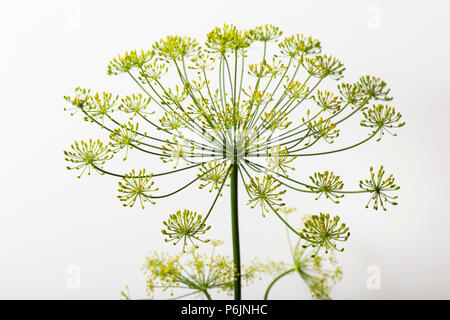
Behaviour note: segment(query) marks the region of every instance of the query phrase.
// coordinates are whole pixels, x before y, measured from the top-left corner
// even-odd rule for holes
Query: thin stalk
[[[268,300],[268,296],[272,287],[273,287],[276,282],[285,276],[295,271],[297,269],[293,268],[284,272],[275,278],[269,285],[266,291],[264,296],[264,300]]]
[[[232,236],[233,246],[234,273],[234,300],[241,300],[241,274],[240,251],[239,235],[238,216],[238,165],[236,161],[236,154],[235,156],[235,160],[232,166],[231,178],[230,187],[231,209]]]
[[[203,292],[208,300],[212,300],[212,299],[210,295],[206,289],[203,291]]]

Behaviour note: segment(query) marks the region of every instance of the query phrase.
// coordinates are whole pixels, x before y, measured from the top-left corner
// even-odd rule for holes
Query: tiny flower
[[[160,80],[162,76],[168,72],[168,68],[167,65],[161,60],[157,59],[149,63],[148,63],[141,67],[139,73],[139,79],[145,86],[147,83],[147,81],[151,82],[151,81],[155,82]]]
[[[312,97],[313,99],[317,104],[324,111],[328,111],[332,113],[334,113],[340,110],[340,101],[339,101],[337,96],[334,96],[332,92],[326,91],[322,91],[318,90],[316,95]]]
[[[311,37],[307,37],[302,34],[298,34],[286,38],[282,40],[279,44],[280,51],[283,56],[287,56],[293,58],[301,58],[308,55],[313,55],[321,53],[321,48],[320,41]]]
[[[379,78],[372,76],[367,75],[360,78],[357,84],[360,91],[366,96],[370,99],[388,101],[392,100],[392,97],[388,97],[390,90],[389,88],[386,88],[387,84]]]
[[[209,192],[211,192],[215,189],[219,189],[227,175],[228,169],[225,162],[220,162],[216,160],[207,162],[200,167],[200,173],[198,174],[199,180],[203,181],[206,183],[200,184],[199,188],[202,189],[209,185],[211,185]]]
[[[164,113],[163,117],[159,120],[161,127],[162,128],[168,131],[176,130],[187,127],[186,126],[187,119],[185,115],[186,114],[180,114],[173,111],[169,111]]]
[[[91,172],[91,169],[98,170],[105,162],[113,157],[110,149],[99,140],[94,141],[90,138],[89,142],[79,141],[81,142],[74,142],[71,146],[72,151],[64,151],[64,155],[66,156],[65,160],[74,163],[74,166],[67,166],[68,170],[78,169],[76,170],[82,169],[82,173],[77,177],[80,178],[87,169],[88,176]]]
[[[324,120],[322,117],[318,119],[320,120],[308,121],[307,125],[311,132],[311,134],[315,139],[319,139],[321,138],[325,140],[329,144],[333,143],[335,138],[339,137],[339,129],[336,129],[336,125],[334,124],[328,119]]]
[[[199,46],[197,40],[189,37],[173,36],[167,36],[166,39],[162,39],[154,44],[153,48],[160,58],[168,62],[173,61],[180,60],[185,57],[195,54],[199,50]]]
[[[178,105],[179,104],[186,99],[187,95],[187,91],[183,88],[178,88],[178,84],[173,91],[171,88],[168,88],[166,92],[163,94],[163,98],[166,99],[165,104],[174,104]]]
[[[100,96],[99,92],[92,96],[89,96],[86,103],[87,103],[86,111],[90,116],[89,120],[93,121],[93,119],[99,120],[103,123],[107,115],[113,112],[119,98],[119,95],[113,96],[112,93],[103,92]]]
[[[313,215],[306,220],[302,231],[300,237],[305,240],[309,244],[303,245],[304,249],[308,247],[317,248],[315,253],[312,256],[316,255],[323,246],[326,254],[331,249],[335,249],[342,252],[345,249],[338,249],[335,242],[338,241],[342,242],[346,241],[350,235],[349,228],[342,222],[339,226],[340,217],[336,216],[331,218],[329,214],[320,213],[319,215]]]
[[[259,41],[266,42],[275,40],[281,36],[283,32],[279,30],[279,28],[270,24],[267,24],[263,26],[258,26],[254,28],[250,31],[251,36],[254,41]]]
[[[316,56],[312,58],[308,58],[308,57],[304,59],[303,65],[306,70],[310,75],[315,77],[320,78],[330,77],[336,80],[340,80],[343,76],[343,72],[345,68],[341,62],[337,59],[331,56],[324,55],[322,56]]]
[[[375,202],[373,208],[377,211],[379,205],[386,211],[384,204],[389,203],[392,205],[397,205],[397,202],[393,201],[399,197],[397,196],[389,196],[388,192],[400,190],[400,186],[395,185],[395,180],[392,174],[383,180],[383,178],[385,171],[381,165],[376,176],[373,167],[370,167],[370,171],[371,175],[370,179],[360,180],[360,188],[372,194],[366,206],[367,209],[371,201]]]
[[[269,176],[265,175],[261,180],[257,177],[252,177],[246,187],[250,198],[249,203],[252,209],[257,205],[261,206],[263,218],[265,215],[265,213],[269,212],[269,207],[280,207],[284,206],[280,197],[282,195],[287,191],[285,190],[277,191],[281,184],[276,182],[276,180]]]
[[[308,287],[312,295],[312,299],[325,300],[330,300],[331,290],[336,283],[342,280],[342,269],[338,264],[333,251],[327,256],[317,255],[313,254],[310,249],[304,248],[298,245],[293,248],[292,252],[295,269]]]
[[[279,146],[271,147],[267,152],[266,162],[267,160],[269,170],[273,172],[279,173],[280,171],[287,176],[287,169],[294,170],[296,169],[287,165],[296,159],[296,157],[290,157],[287,147],[281,148],[283,147]]]
[[[122,111],[131,115],[130,119],[131,119],[138,114],[139,114],[145,117],[148,115],[155,113],[153,112],[147,112],[146,109],[149,104],[151,100],[151,97],[145,98],[141,95],[143,94],[132,94],[132,96],[125,96],[127,97],[121,99],[122,103],[118,108]]]
[[[162,146],[162,153],[165,155],[159,158],[165,163],[170,162],[174,162],[174,168],[177,167],[181,159],[186,161],[188,156],[194,151],[194,146],[189,144],[186,139],[183,138],[181,142],[174,136],[171,141],[167,140],[167,144]]]
[[[174,245],[178,244],[181,241],[183,241],[183,252],[185,252],[185,249],[188,239],[194,247],[199,248],[194,242],[194,240],[203,242],[207,242],[210,240],[201,240],[198,236],[205,234],[211,227],[206,225],[204,220],[201,215],[199,215],[195,212],[184,209],[183,211],[178,210],[175,214],[170,215],[168,220],[163,222],[167,229],[161,232],[168,237],[165,241],[168,242],[174,242]]]
[[[90,95],[90,90],[85,88],[77,87],[75,90],[75,95],[73,98],[69,96],[64,96],[64,99],[71,104],[75,108],[64,108],[64,111],[70,111],[70,115],[72,115],[80,109],[86,106],[87,100],[89,99]]]
[[[263,92],[256,89],[252,89],[249,85],[248,90],[242,89],[243,94],[248,97],[250,98],[244,101],[245,104],[250,105],[248,106],[256,107],[262,104],[266,104],[272,100],[271,94],[267,92]]]
[[[140,54],[136,51],[127,52],[122,56],[119,55],[117,58],[113,58],[111,62],[109,63],[107,71],[108,75],[117,75],[123,73],[129,72],[132,68],[140,68],[150,61],[153,57],[155,53],[152,51],[145,51],[141,50]]]
[[[343,182],[339,180],[341,178],[332,172],[326,171],[324,173],[316,172],[314,176],[310,176],[311,182],[317,187],[310,187],[310,189],[314,191],[320,195],[315,199],[318,200],[323,194],[328,199],[335,203],[339,203],[339,200],[333,200],[333,198],[340,198],[345,195],[340,195],[335,192],[342,190],[343,186]]]
[[[287,78],[288,82],[284,86],[286,93],[287,94],[289,98],[299,101],[300,100],[306,99],[310,92],[308,87],[305,84],[298,81],[290,81]]]
[[[129,122],[128,124],[123,124],[118,128],[111,132],[110,137],[111,140],[110,145],[113,149],[115,153],[122,149],[126,150],[125,156],[123,160],[127,160],[128,150],[133,148],[133,144],[139,145],[142,138],[137,138],[137,134],[139,127],[139,123],[133,124]]]
[[[224,24],[223,28],[217,27],[212,30],[207,36],[206,46],[207,46],[211,53],[218,53],[223,55],[228,51],[238,50],[239,49],[241,50],[249,47],[252,41],[252,37],[248,31],[242,31],[237,29],[234,25],[230,25]]]
[[[215,62],[215,58],[211,56],[206,52],[198,52],[197,55],[191,58],[191,62],[194,64],[188,67],[189,68],[195,70],[212,70],[214,69],[213,64]]]
[[[358,84],[352,84],[342,83],[337,86],[337,87],[339,91],[341,94],[340,100],[347,103],[351,104],[353,106],[362,106],[366,104],[370,98],[364,96],[360,90],[360,88]]]
[[[248,74],[254,76],[258,78],[264,78],[269,76],[274,77],[274,78],[280,74],[284,71],[286,67],[282,64],[282,62],[273,58],[273,60],[272,65],[268,64],[265,60],[258,64],[253,64],[249,65],[249,69]]]
[[[281,129],[285,129],[289,127],[292,122],[288,120],[287,113],[281,110],[277,110],[273,109],[269,112],[265,112],[263,116],[261,117],[262,125],[265,129],[275,131],[273,130]]]
[[[146,174],[145,169],[141,170],[137,173],[133,170],[124,176],[121,181],[118,182],[119,187],[118,191],[119,193],[118,197],[120,201],[124,202],[123,206],[133,207],[138,199],[142,209],[144,209],[144,203],[148,201],[153,204],[156,204],[150,199],[152,198],[151,193],[158,190],[158,188],[151,188],[155,184],[152,180],[152,174]]]
[[[361,126],[372,128],[376,129],[371,133],[374,133],[379,130],[380,135],[377,141],[381,140],[382,134],[383,136],[385,131],[394,136],[398,134],[393,134],[387,129],[398,128],[405,126],[405,122],[399,122],[402,116],[400,113],[396,112],[395,108],[384,105],[378,104],[380,105],[375,105],[370,109],[365,110],[363,113],[364,119],[360,122]]]

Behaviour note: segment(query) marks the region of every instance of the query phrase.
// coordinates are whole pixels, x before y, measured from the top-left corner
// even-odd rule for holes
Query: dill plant
[[[314,173],[307,180],[292,176],[297,162],[306,157],[319,157],[352,149],[372,140],[380,141],[383,135],[403,126],[400,113],[386,103],[392,100],[386,82],[374,76],[364,75],[355,83],[340,82],[345,68],[341,61],[331,55],[323,54],[320,40],[301,34],[284,37],[278,27],[266,25],[244,30],[226,24],[209,32],[203,45],[193,38],[180,36],[168,36],[153,44],[152,49],[127,52],[111,60],[106,71],[110,75],[125,75],[139,87],[139,91],[124,97],[105,92],[98,93],[79,87],[72,96],[66,96],[71,114],[80,113],[85,120],[97,125],[109,134],[109,143],[98,140],[74,142],[69,150],[64,152],[70,170],[79,170],[81,175],[93,172],[118,178],[118,197],[124,206],[132,207],[137,204],[144,208],[198,183],[199,188],[215,193],[208,211],[201,215],[186,209],[169,216],[163,231],[167,241],[187,245],[209,240],[200,238],[209,228],[206,224],[219,197],[228,189],[230,202],[233,248],[233,287],[235,299],[241,299],[241,277],[238,200],[247,197],[249,206],[261,209],[262,215],[273,214],[303,243],[302,247],[313,249],[312,256],[316,256],[320,249],[339,250],[336,243],[346,241],[350,235],[349,230],[338,217],[327,214],[312,215],[301,230],[294,228],[279,212],[284,205],[282,197],[287,190],[310,194],[317,199],[323,197],[337,203],[344,195],[367,194],[369,198],[367,205],[386,210],[386,204],[396,205],[396,196],[391,193],[399,189],[391,175],[386,177],[383,166],[377,171],[371,167],[369,179],[361,180],[359,189],[347,190],[339,176],[328,170]],[[124,162],[130,152],[141,152],[174,167],[164,172],[154,172],[147,166],[126,172],[116,172],[108,166],[111,159],[121,152]],[[333,149],[333,142],[339,137],[342,123],[354,119],[371,131],[367,136],[345,147]],[[157,180],[163,176],[175,174],[183,171],[193,171],[193,179],[166,192],[159,191]],[[332,91],[318,88],[325,79],[337,81],[336,89]],[[166,83],[167,74],[178,77],[177,83]],[[252,60],[249,55],[255,56],[255,50],[260,50],[259,57]],[[163,114],[158,119],[156,109]]]

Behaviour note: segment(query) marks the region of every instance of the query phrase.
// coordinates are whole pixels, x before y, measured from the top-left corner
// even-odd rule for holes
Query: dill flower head
[[[338,58],[323,52],[320,40],[299,33],[283,37],[278,27],[271,25],[258,26],[248,30],[242,30],[233,25],[225,24],[210,30],[203,44],[188,36],[170,35],[154,43],[149,50],[129,51],[112,59],[106,72],[111,75],[126,74],[141,91],[121,97],[108,92],[94,93],[87,89],[76,88],[74,97],[65,96],[72,115],[75,111],[92,124],[98,125],[110,138],[109,147],[100,142],[76,143],[65,153],[67,161],[72,162],[68,169],[90,170],[120,178],[118,196],[125,206],[132,207],[137,201],[142,208],[158,199],[168,198],[193,186],[208,190],[213,195],[206,201],[210,205],[202,221],[194,212],[179,211],[166,222],[168,241],[183,242],[193,240],[207,228],[205,224],[225,188],[229,187],[233,214],[237,214],[237,194],[247,197],[249,207],[261,209],[263,215],[272,213],[293,232],[318,250],[336,248],[336,241],[346,241],[348,228],[339,223],[339,218],[321,214],[310,218],[301,233],[280,216],[284,193],[288,190],[318,197],[323,195],[336,203],[345,194],[370,193],[375,208],[393,200],[387,193],[398,188],[391,177],[384,179],[382,169],[376,178],[371,168],[371,179],[360,182],[361,190],[344,190],[342,180],[330,171],[314,174],[309,181],[302,180],[301,171],[296,178],[292,170],[306,158],[326,156],[355,148],[384,132],[404,126],[400,121],[401,116],[393,107],[375,102],[392,100],[387,83],[373,76],[363,76],[355,83],[341,83],[346,68]],[[125,151],[124,161],[128,159],[129,152],[138,152],[151,159],[159,159],[172,168],[156,173],[153,169],[133,170],[126,174],[104,167],[114,153]],[[360,124],[373,130],[369,137],[357,138],[349,145],[334,147],[335,143],[346,130],[342,123],[353,120],[362,114],[363,119]],[[154,185],[154,181],[183,172],[191,177],[188,181],[177,180],[178,186],[163,192]],[[336,86],[337,90],[320,88],[325,83]],[[150,168],[156,168],[149,160]]]
[[[317,172],[312,176],[310,178],[315,187],[311,187],[309,188],[320,195],[315,199],[318,200],[323,194],[328,200],[328,198],[335,203],[339,203],[339,201],[334,199],[343,197],[345,195],[336,193],[343,189],[343,183],[340,179],[340,177],[335,175],[333,172],[326,171],[323,173]]]
[[[121,99],[122,103],[118,107],[118,109],[126,113],[130,114],[130,120],[138,115],[142,115],[145,117],[154,113],[153,111],[146,111],[147,107],[150,103],[151,99],[150,97],[146,98],[141,94],[132,94],[131,96],[127,96]]]
[[[337,247],[336,242],[346,242],[350,235],[349,228],[343,223],[339,224],[340,218],[339,216],[330,217],[329,214],[320,213],[319,215],[313,215],[306,220],[304,224],[304,227],[301,233],[301,238],[303,239],[308,243],[303,245],[304,248],[310,247],[317,248],[315,252],[312,256],[316,255],[323,246],[327,254],[330,249],[335,249],[339,251],[343,251],[343,248],[339,249]]]
[[[391,133],[389,129],[403,127],[405,124],[405,122],[399,122],[402,116],[400,113],[396,112],[395,108],[380,104],[379,105],[375,105],[370,109],[366,109],[363,113],[364,118],[361,122],[361,126],[372,128],[376,129],[371,133],[375,133],[379,131],[380,135],[377,141],[381,141],[381,137],[385,131],[393,136],[398,135]]]
[[[281,36],[282,35],[282,31],[277,27],[270,24],[267,24],[263,26],[258,26],[251,30],[250,29],[250,34],[252,37],[254,41],[259,41],[266,42],[275,40]]]
[[[126,53],[122,56],[119,55],[117,58],[113,58],[110,62],[108,66],[107,71],[108,75],[117,75],[123,73],[129,72],[134,68],[140,68],[153,58],[155,52],[151,51],[146,51],[142,50],[139,52],[135,50]]]
[[[341,104],[341,100],[340,102],[339,97],[328,91],[323,91],[318,90],[317,95],[312,97],[319,107],[321,107],[324,111],[328,111],[332,113],[334,113],[340,110]]]
[[[395,184],[395,180],[392,174],[384,179],[385,171],[382,165],[376,174],[372,166],[370,169],[370,179],[360,180],[360,188],[372,194],[365,208],[368,208],[370,203],[373,201],[373,208],[377,211],[380,205],[385,212],[387,210],[385,206],[386,202],[392,205],[395,205],[399,204],[395,201],[399,196],[395,196],[389,195],[390,192],[399,190],[401,188]]]
[[[211,296],[211,291],[223,291],[228,293],[233,289],[234,273],[234,264],[232,259],[226,255],[217,254],[217,247],[221,245],[222,241],[211,241],[211,254],[202,253],[193,248],[174,256],[164,253],[152,252],[146,257],[146,261],[142,269],[147,278],[147,291],[149,296],[153,296],[157,290],[164,292],[168,292],[171,297],[185,297],[193,295],[202,295],[210,300]],[[265,265],[254,259],[249,265],[243,267],[241,276],[243,280],[244,284],[249,284],[259,278],[265,271]],[[179,291],[179,296],[174,294]]]
[[[372,76],[367,75],[362,77],[361,77],[357,83],[357,85],[360,91],[369,98],[376,100],[389,101],[394,98],[388,96],[390,92],[390,88],[387,88],[387,83],[379,78]]]
[[[329,300],[331,299],[330,295],[334,285],[335,285],[342,280],[342,269],[338,264],[337,260],[333,251],[326,256],[312,253],[310,249],[304,248],[299,244],[292,249],[292,255],[295,269],[310,290],[313,299],[322,300]]]
[[[249,203],[253,209],[257,205],[261,207],[263,217],[264,215],[269,212],[269,208],[280,207],[284,206],[280,197],[282,195],[287,191],[285,190],[276,190],[282,185],[271,177],[266,175],[261,180],[259,177],[251,178],[247,189],[248,189],[250,199]]]
[[[159,190],[158,188],[153,188],[154,182],[152,179],[152,174],[146,174],[145,168],[137,172],[133,170],[124,176],[121,181],[118,182],[119,186],[119,192],[118,199],[123,202],[123,206],[133,207],[136,201],[139,201],[141,208],[144,208],[144,203],[148,202],[154,204],[156,203],[150,199],[152,199],[152,193]]]
[[[110,145],[115,153],[123,149],[127,150],[126,151],[125,156],[123,160],[127,160],[128,150],[133,148],[133,143],[139,146],[140,140],[144,137],[138,137],[137,133],[139,128],[139,123],[134,124],[130,123],[123,124],[118,128],[111,132],[110,137],[111,140]]]
[[[184,209],[183,211],[179,210],[174,214],[170,215],[168,220],[163,222],[163,223],[167,229],[163,229],[162,232],[167,238],[164,240],[167,242],[173,242],[174,245],[178,244],[181,240],[183,243],[183,251],[184,253],[188,240],[195,248],[199,248],[194,242],[195,240],[207,243],[209,239],[203,240],[198,237],[207,232],[211,227],[206,225],[203,217],[195,212]]]
[[[92,169],[96,170],[104,164],[105,162],[113,157],[111,150],[99,140],[94,141],[91,139],[87,142],[82,140],[79,142],[74,142],[71,146],[71,151],[64,151],[64,155],[66,156],[65,160],[74,164],[71,166],[67,166],[67,169],[71,170],[75,169],[82,170],[78,178],[80,178],[87,170],[87,174],[90,175]]]
[[[281,172],[287,176],[287,169],[294,170],[296,169],[288,164],[294,161],[297,157],[290,157],[288,151],[286,147],[282,148],[280,145],[275,147],[271,147],[267,152],[267,159],[266,157],[267,165],[269,170],[277,173]]]
[[[340,137],[341,123],[362,111],[364,118],[360,125],[369,127],[382,134],[392,128],[398,128],[404,125],[398,123],[400,116],[392,107],[379,105],[370,110],[366,106],[370,100],[390,100],[387,84],[379,78],[364,76],[356,83],[338,83],[336,92],[320,89],[319,85],[326,78],[340,81],[346,69],[339,59],[323,53],[320,41],[310,36],[300,34],[283,37],[280,29],[272,25],[262,25],[249,30],[241,30],[233,25],[224,24],[208,33],[203,47],[196,39],[175,35],[168,36],[153,44],[151,50],[131,51],[112,59],[108,67],[108,74],[115,75],[125,73],[142,89],[140,93],[133,93],[122,98],[107,92],[91,94],[89,90],[77,88],[74,97],[65,97],[67,101],[89,121],[101,126],[110,135],[112,152],[125,151],[125,160],[131,151],[158,157],[165,163],[172,164],[174,170],[160,173],[152,172],[153,177],[189,170],[198,170],[186,187],[198,182],[201,189],[206,188],[211,192],[230,185],[229,180],[236,171],[248,196],[251,207],[260,206],[265,214],[283,203],[281,197],[285,191],[278,192],[280,184],[294,191],[317,192],[333,199],[340,197],[341,188],[338,181],[325,180],[333,177],[316,177],[313,183],[317,188],[312,190],[309,184],[287,176],[288,172],[295,167],[295,162],[307,156],[321,156],[350,149],[362,143],[335,150],[326,150],[328,146]],[[262,58],[251,62],[248,53],[249,47],[262,49]],[[165,74],[175,75],[179,81],[168,86],[163,82]],[[103,170],[102,172],[123,178],[124,174]],[[160,195],[159,199],[185,189],[181,187],[175,191]],[[121,115],[133,119],[132,124],[121,119]],[[314,148],[315,152],[307,152],[308,148]],[[157,107],[161,112],[154,112]]]
[[[199,179],[204,182],[199,185],[200,190],[210,185],[209,193],[214,190],[218,190],[223,183],[227,173],[228,169],[225,162],[218,162],[217,160],[213,160],[206,163],[203,163],[200,169],[200,174],[198,174]]]

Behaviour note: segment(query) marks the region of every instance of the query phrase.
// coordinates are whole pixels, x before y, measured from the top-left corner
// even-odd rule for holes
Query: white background
[[[299,214],[325,212],[341,215],[351,228],[352,235],[339,259],[344,271],[343,281],[334,289],[333,297],[340,299],[450,298],[449,198],[449,69],[449,3],[444,1],[93,1],[7,1],[0,5],[1,48],[0,52],[1,124],[0,153],[0,298],[118,299],[122,289],[128,284],[133,298],[145,297],[145,280],[140,271],[146,253],[151,250],[175,250],[162,242],[161,221],[176,209],[184,207],[202,212],[208,208],[210,194],[193,188],[146,210],[123,208],[116,198],[117,180],[97,175],[76,178],[76,173],[66,170],[62,152],[75,140],[104,136],[98,128],[64,112],[63,95],[72,93],[76,86],[125,93],[137,90],[129,79],[106,76],[106,64],[112,57],[131,49],[150,48],[153,42],[169,34],[189,35],[204,41],[206,33],[226,22],[245,28],[268,23],[279,26],[286,34],[304,33],[321,39],[324,51],[340,58],[347,67],[345,81],[355,81],[360,75],[371,74],[382,77],[392,89],[393,104],[403,115],[407,125],[399,131],[398,137],[385,136],[379,144],[373,141],[349,152],[297,163],[296,175],[306,178],[316,170],[333,170],[340,174],[347,186],[356,186],[359,179],[368,176],[370,166],[383,164],[401,186],[398,207],[390,207],[387,213],[365,209],[366,196],[345,197],[340,205],[291,193],[285,198],[288,205],[299,208]],[[249,209],[242,198],[241,213],[242,260],[247,261],[254,257],[290,261],[282,224],[273,217],[262,218],[259,211]],[[229,220],[229,208],[225,194],[211,220],[215,237],[224,240],[223,252],[231,254]],[[293,276],[280,282],[272,292],[272,298],[285,299],[308,298],[307,290],[298,278]],[[381,289],[372,291],[367,287],[368,269],[373,264],[381,269]],[[244,298],[260,299],[268,278],[244,291]],[[81,287],[75,290],[67,286],[72,268],[81,272]],[[164,191],[185,178],[167,179],[158,183]],[[146,158],[148,168],[162,168],[159,159]],[[367,130],[358,130],[353,133],[355,142],[366,136]]]

